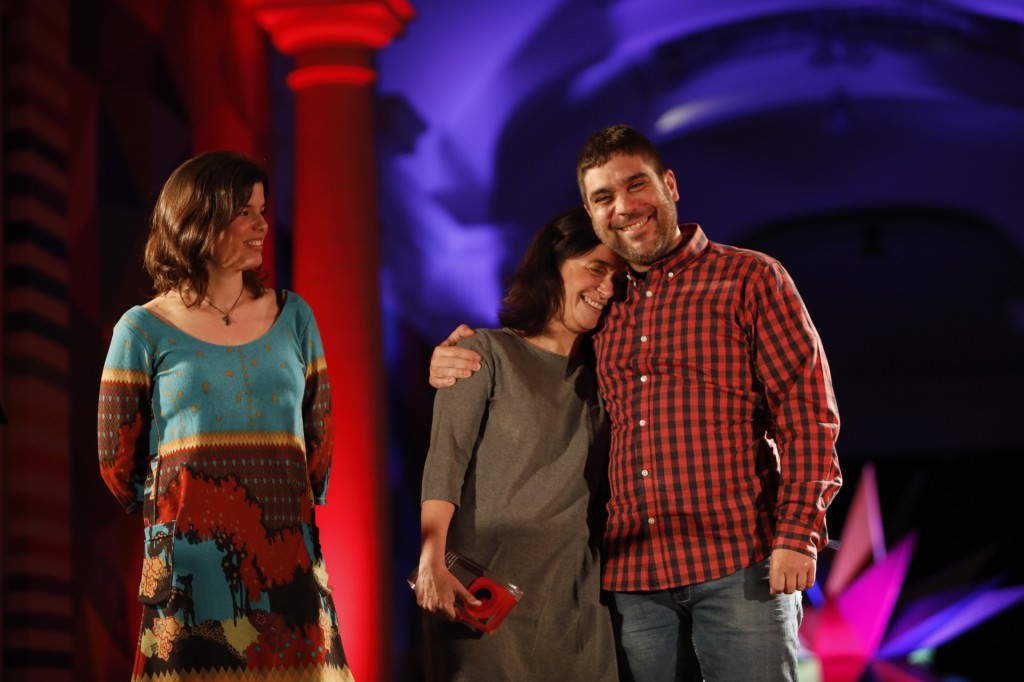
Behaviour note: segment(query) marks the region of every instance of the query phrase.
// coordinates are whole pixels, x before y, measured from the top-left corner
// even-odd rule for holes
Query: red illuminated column
[[[357,681],[389,680],[386,649],[390,638],[389,532],[385,484],[384,376],[378,294],[379,254],[372,86],[376,76],[371,64],[376,50],[385,46],[414,14],[406,0],[352,2],[304,0],[246,0],[279,49],[294,58],[295,66],[287,81],[295,93],[294,289],[313,306],[323,336],[331,378],[335,432],[335,450],[327,505],[318,511],[324,549],[341,623],[341,635]]]

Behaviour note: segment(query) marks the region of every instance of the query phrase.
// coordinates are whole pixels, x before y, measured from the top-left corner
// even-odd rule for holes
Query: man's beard
[[[674,230],[659,223],[657,227],[656,241],[652,248],[646,249],[631,245],[619,230],[609,230],[600,236],[602,242],[610,249],[627,261],[630,265],[645,267],[649,266],[671,251],[674,245]]]

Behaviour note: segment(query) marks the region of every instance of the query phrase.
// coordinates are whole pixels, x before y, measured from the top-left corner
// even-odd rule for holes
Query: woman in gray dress
[[[423,475],[421,518],[422,547],[415,583],[416,600],[430,615],[425,617],[426,680],[431,681],[470,681],[617,680],[615,649],[609,614],[600,600],[599,557],[608,436],[607,420],[597,392],[588,334],[600,324],[603,309],[612,299],[623,262],[596,238],[586,211],[579,207],[556,216],[537,233],[518,269],[498,315],[502,329],[480,330],[459,343],[481,353],[483,370],[436,394],[430,446]],[[483,633],[455,620],[458,608],[481,603],[446,566],[445,551],[456,551],[521,588],[522,598],[494,632]]]

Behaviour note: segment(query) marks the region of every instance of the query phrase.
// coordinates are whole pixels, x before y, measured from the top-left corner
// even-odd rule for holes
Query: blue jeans
[[[769,595],[768,564],[766,560],[723,578],[666,590],[634,593],[612,592],[613,620],[619,645],[628,669],[625,679],[634,682],[787,682],[797,682],[799,645],[798,632],[802,616],[802,597],[800,592],[789,595]]]

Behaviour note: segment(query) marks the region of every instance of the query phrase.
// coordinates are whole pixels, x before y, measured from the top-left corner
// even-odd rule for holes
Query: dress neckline
[[[293,297],[288,295],[286,291],[282,290],[277,292],[278,312],[271,326],[256,338],[243,342],[226,344],[207,341],[195,336],[157,315],[142,305],[135,306],[146,315],[155,320],[161,325],[178,333],[197,343],[216,348],[237,348],[261,342],[274,332],[280,321],[283,317],[286,309]]]

